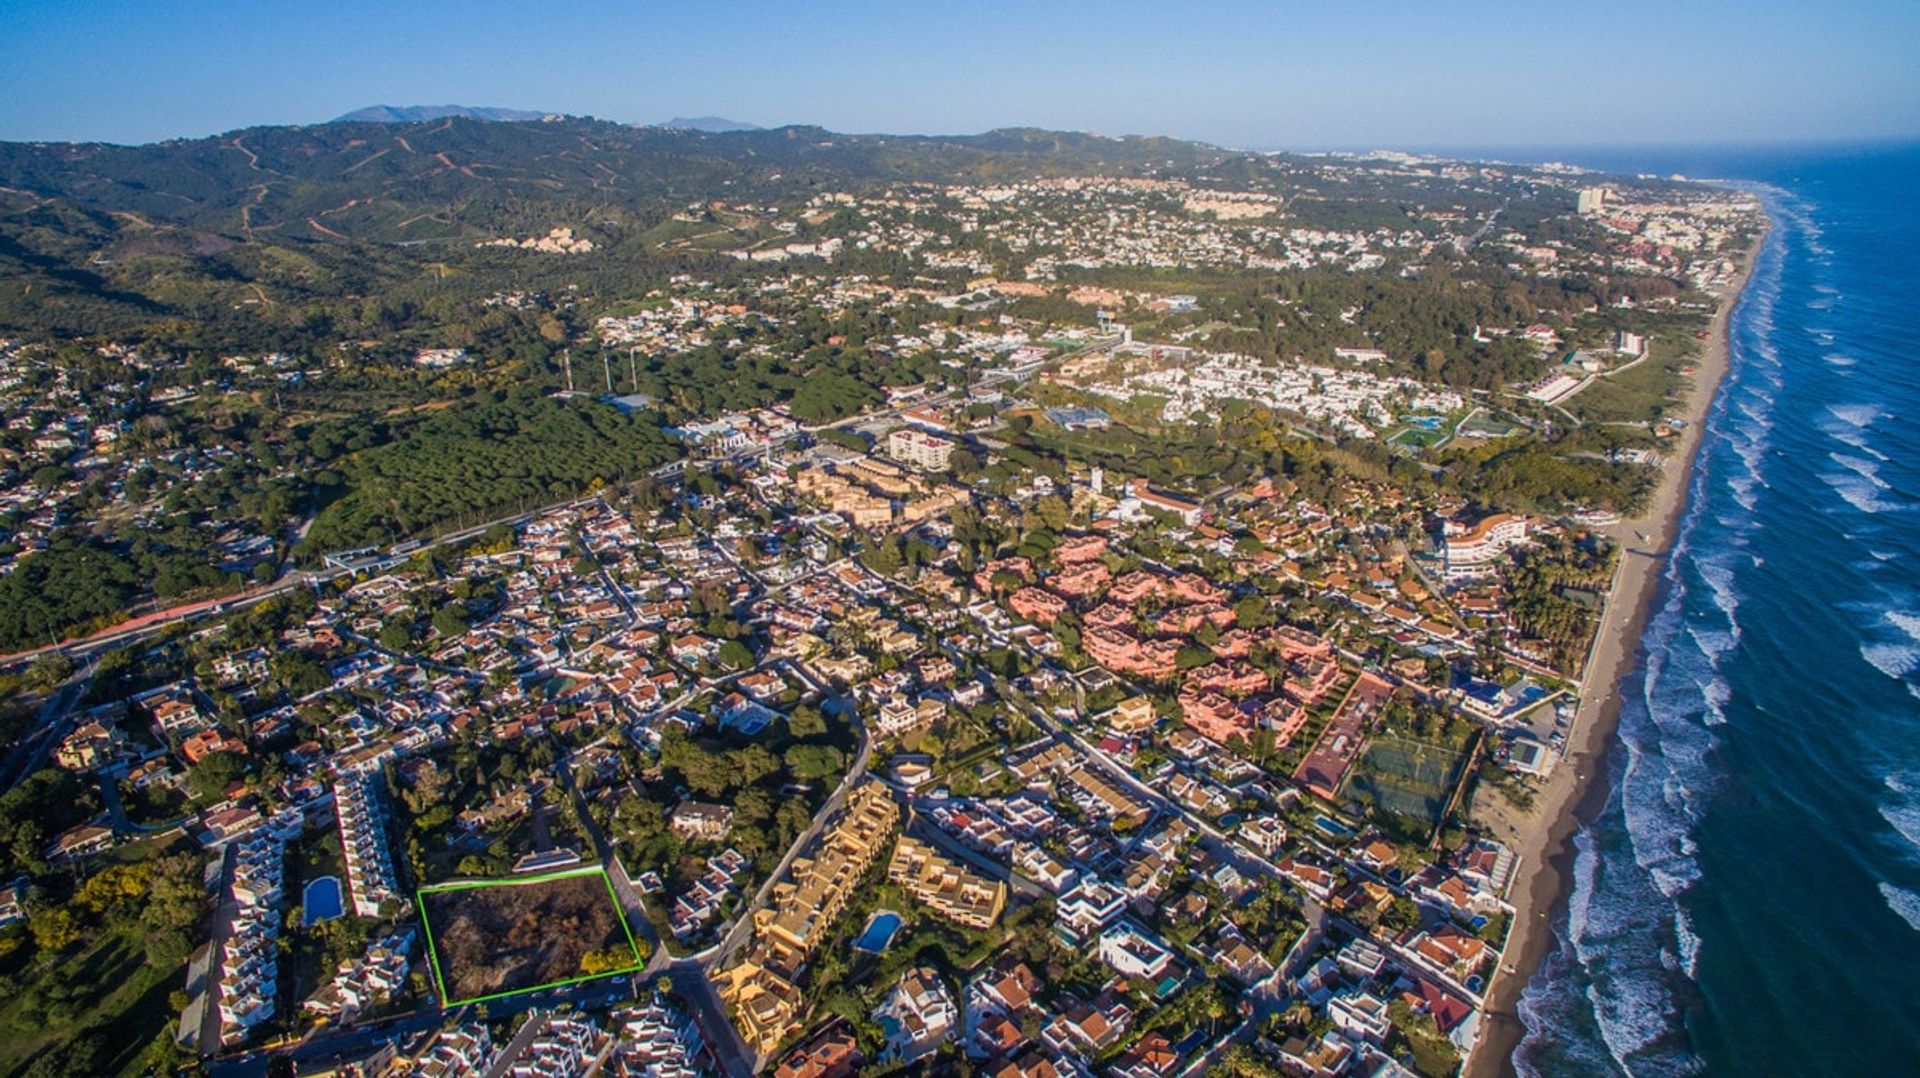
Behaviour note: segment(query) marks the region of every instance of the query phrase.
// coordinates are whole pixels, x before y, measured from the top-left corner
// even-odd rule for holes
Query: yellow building
[[[1119,703],[1107,717],[1107,725],[1117,733],[1139,733],[1150,729],[1157,719],[1151,699],[1145,696],[1135,696]]]
[[[888,878],[917,900],[945,918],[967,927],[983,930],[991,927],[1005,906],[1007,890],[1005,883],[972,872],[940,854],[930,846],[910,837],[902,836],[898,842],[888,868]]]
[[[887,789],[876,783],[866,782],[854,788],[843,813],[822,839],[813,857],[795,859],[788,880],[775,884],[771,906],[754,913],[756,949],[762,951],[764,964],[788,977],[796,976],[845,905],[855,886],[877,859],[898,822],[899,810]]]
[[[787,1038],[801,1030],[800,1013],[805,998],[791,982],[749,959],[714,974],[712,980],[717,993],[726,1004],[744,1042],[762,1055],[773,1053]]]
[[[794,859],[788,877],[774,886],[769,906],[753,914],[754,940],[748,957],[714,976],[715,985],[746,1042],[763,1054],[772,1052],[798,1029],[803,998],[794,982],[892,836],[900,813],[888,790],[878,783],[863,782],[850,792],[846,807],[809,857]]]

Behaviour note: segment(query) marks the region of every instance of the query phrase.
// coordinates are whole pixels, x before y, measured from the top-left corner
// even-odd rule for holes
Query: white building
[[[1056,929],[1071,942],[1078,943],[1095,936],[1119,919],[1127,900],[1126,893],[1116,886],[1095,878],[1083,878],[1070,890],[1060,896],[1056,905]]]
[[[1449,578],[1478,575],[1488,564],[1503,555],[1511,548],[1527,541],[1528,520],[1523,516],[1502,513],[1489,516],[1468,529],[1449,524],[1444,541],[1446,572]]]
[[[278,961],[283,871],[283,848],[280,840],[258,830],[233,844],[234,867],[228,890],[235,911],[219,954],[217,1003],[223,1044],[273,1017],[276,1010]]]
[[[478,1078],[489,1071],[498,1055],[485,1022],[470,1022],[460,1026],[439,1030],[425,1049],[415,1056],[407,1073],[412,1078]]]
[[[937,973],[931,968],[922,967],[908,972],[873,1015],[887,1037],[883,1057],[888,1061],[908,1063],[930,1054],[953,1035],[959,1024],[959,1011],[953,997]]]
[[[343,854],[347,867],[349,896],[355,913],[363,917],[379,917],[383,902],[400,899],[386,831],[386,814],[370,777],[365,775],[342,776],[335,784],[335,803]]]
[[[924,471],[940,471],[947,469],[955,444],[950,440],[920,429],[908,427],[895,430],[888,435],[887,452],[892,458]]]
[[[615,1012],[611,1019],[618,1037],[613,1074],[647,1075],[651,1078],[693,1078],[702,1071],[696,1062],[704,1046],[697,1027],[687,1014],[655,998],[644,1006]]]
[[[1147,980],[1159,980],[1173,965],[1173,955],[1165,945],[1128,921],[1121,921],[1110,926],[1099,936],[1098,951],[1099,958],[1122,977]]]
[[[1368,992],[1335,995],[1327,1004],[1327,1016],[1339,1030],[1355,1038],[1383,1045],[1392,1030],[1387,1004]]]

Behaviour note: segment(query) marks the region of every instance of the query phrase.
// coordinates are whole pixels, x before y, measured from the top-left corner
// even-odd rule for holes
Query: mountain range
[[[544,122],[496,122],[454,113],[416,122],[373,120],[249,128],[212,137],[130,146],[89,143],[0,143],[0,331],[69,334],[110,331],[165,315],[205,319],[261,298],[380,293],[428,262],[439,267],[485,240],[543,234],[559,224],[583,228],[605,254],[595,264],[628,267],[649,259],[671,217],[712,201],[774,203],[884,183],[1000,183],[1064,175],[1156,175],[1203,170],[1223,180],[1255,169],[1247,155],[1168,138],[1124,138],[1020,128],[963,136],[845,135],[810,126],[712,132],[689,126],[636,126],[585,118],[535,114]]]
[[[680,129],[689,129],[715,133],[736,132],[764,130],[760,126],[715,116],[703,116],[699,117],[675,117],[658,126]]]
[[[491,122],[529,122],[559,118],[559,113],[496,107],[456,105],[424,105],[398,106],[382,104],[360,108],[337,117],[330,123],[367,123],[408,124],[437,121],[453,117]],[[655,126],[664,128],[719,133],[754,131],[763,130],[760,126],[711,115],[692,117],[675,117],[658,124],[636,124],[632,126]]]
[[[589,208],[598,215],[720,196],[793,196],[872,182],[1000,182],[1040,176],[1090,173],[1133,174],[1226,161],[1239,156],[1207,145],[1166,138],[1123,138],[1019,128],[962,136],[846,135],[811,126],[711,132],[692,127],[634,126],[586,118],[547,116],[545,122],[491,122],[452,114],[420,122],[366,121],[244,129],[218,136],[141,145],[0,142],[0,196],[58,200],[80,210],[133,215],[144,227],[188,227],[242,240],[402,242],[492,235],[526,217],[529,206],[540,203],[558,217]]]
[[[553,113],[515,109],[456,105],[412,106],[374,105],[346,113],[330,122],[337,123],[419,123],[454,117],[497,122],[521,122],[542,120]]]

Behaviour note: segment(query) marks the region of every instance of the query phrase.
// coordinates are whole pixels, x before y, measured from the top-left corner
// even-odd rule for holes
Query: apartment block
[[[968,927],[984,930],[991,927],[1005,906],[1007,891],[1005,883],[972,872],[942,855],[930,845],[903,835],[897,844],[888,869],[888,878],[917,900],[947,919]]]

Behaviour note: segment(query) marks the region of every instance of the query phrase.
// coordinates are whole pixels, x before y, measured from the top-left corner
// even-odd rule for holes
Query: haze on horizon
[[[1203,0],[1178,6],[1135,3],[840,4],[827,13],[813,6],[760,2],[577,4],[549,11],[491,0],[378,4],[355,0],[313,6],[237,5],[223,12],[184,2],[0,0],[0,69],[10,73],[0,113],[0,140],[141,142],[202,136],[254,125],[322,122],[367,104],[463,104],[546,110],[637,123],[708,114],[769,126],[805,122],[847,132],[966,133],[1007,126],[1173,135],[1240,147],[1311,149],[1402,147],[1807,141],[1920,138],[1920,6],[1865,0],[1819,4],[1717,0],[1675,6],[1637,0],[1546,8],[1510,0],[1464,5]]]

